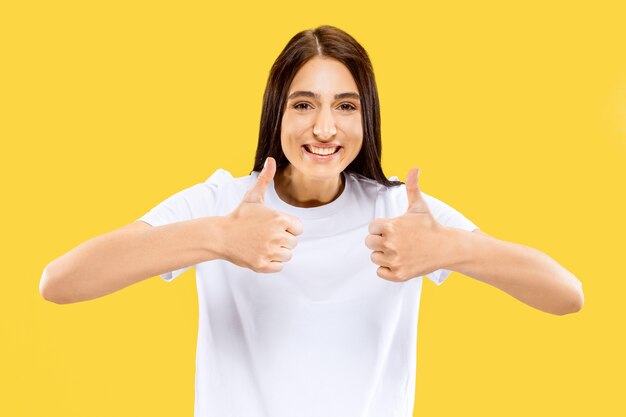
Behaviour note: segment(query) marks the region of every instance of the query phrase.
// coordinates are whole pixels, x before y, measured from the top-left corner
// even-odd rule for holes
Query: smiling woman
[[[423,276],[440,286],[454,269],[497,287],[532,306],[561,315],[582,308],[582,290],[577,279],[541,252],[476,233],[478,227],[454,208],[418,189],[418,170],[410,170],[405,185],[395,177],[386,178],[381,167],[380,109],[373,69],[365,50],[349,34],[328,25],[295,34],[274,63],[266,86],[254,170],[247,176],[235,178],[227,170],[217,169],[207,180],[172,195],[137,220],[141,227],[126,227],[88,241],[51,263],[43,273],[41,291],[46,298],[59,302],[75,302],[104,295],[157,273],[168,282],[195,265],[199,302],[195,416],[369,416],[406,417],[413,413],[417,327]]]
[[[301,31],[288,42],[271,69],[264,96],[258,144],[253,171],[260,171],[267,157],[273,157],[277,163],[276,183],[279,194],[293,204],[307,207],[332,201],[343,187],[340,172],[352,173],[372,179],[384,186],[398,185],[402,182],[387,180],[380,164],[382,149],[380,129],[380,113],[378,93],[372,64],[365,49],[349,34],[333,26],[321,26],[313,30]],[[312,146],[319,148],[339,147],[336,156],[316,158]]]
[[[283,114],[281,128],[281,149],[289,163],[276,173],[275,182],[276,191],[282,199],[295,206],[306,207],[312,203],[318,205],[325,204],[337,198],[343,189],[341,174],[357,156],[361,150],[363,139],[362,120],[358,89],[348,69],[340,62],[332,58],[316,57],[306,62],[297,73],[292,82],[286,108]]]

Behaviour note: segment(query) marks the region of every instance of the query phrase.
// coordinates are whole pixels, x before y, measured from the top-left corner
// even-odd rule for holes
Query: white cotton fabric
[[[376,275],[377,266],[370,259],[371,251],[365,244],[369,224],[375,217],[396,217],[406,212],[408,201],[405,185],[387,188],[370,179],[344,172],[345,186],[341,195],[329,204],[311,208],[290,206],[278,197],[272,180],[265,193],[265,205],[298,217],[304,225],[292,258],[279,273],[260,274],[222,260],[208,261],[195,265],[199,305],[199,326],[196,357],[195,392],[195,417],[411,417],[414,403],[418,314],[422,282],[421,276],[402,283],[386,281]],[[227,170],[218,169],[205,181],[174,194],[139,219],[155,227],[201,217],[226,215],[238,206],[247,190],[256,182],[259,172],[235,179]],[[456,210],[439,200],[421,192],[436,220],[445,226],[471,231],[479,228]],[[447,270],[437,270],[426,276],[439,286],[451,272]],[[172,281],[190,266],[160,275],[165,281]]]

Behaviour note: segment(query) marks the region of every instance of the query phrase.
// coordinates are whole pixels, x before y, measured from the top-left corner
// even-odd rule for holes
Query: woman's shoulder
[[[259,173],[255,171],[248,175],[236,177],[229,171],[222,168],[217,168],[203,183],[208,186],[219,188],[230,186],[239,187],[237,186],[246,187],[253,181],[257,178]]]

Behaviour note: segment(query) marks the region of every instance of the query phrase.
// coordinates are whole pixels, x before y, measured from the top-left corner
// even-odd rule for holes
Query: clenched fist
[[[448,250],[446,236],[446,227],[438,223],[432,215],[419,189],[418,183],[419,169],[412,169],[407,176],[406,187],[408,198],[408,208],[406,213],[396,218],[377,218],[370,223],[368,229],[369,233],[365,241],[366,246],[373,251],[371,255],[371,261],[378,265],[377,276],[392,281],[406,281],[412,278],[423,276],[446,266]]]
[[[292,256],[292,250],[297,244],[296,236],[302,233],[303,225],[299,219],[286,213],[280,212],[269,208],[264,205],[264,192],[276,173],[276,164],[274,158],[268,157],[266,163],[253,187],[248,190],[238,207],[225,217],[223,258],[236,265],[250,269],[256,272],[268,273],[282,271],[283,263],[289,261]]]

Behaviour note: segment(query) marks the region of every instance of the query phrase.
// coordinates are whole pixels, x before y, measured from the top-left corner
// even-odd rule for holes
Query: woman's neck
[[[341,173],[338,177],[331,179],[318,180],[304,177],[301,173],[293,169],[290,164],[286,167],[277,171],[274,177],[274,186],[277,194],[283,201],[293,206],[306,208],[315,207],[327,204],[333,201],[341,195],[345,186],[345,180]]]

